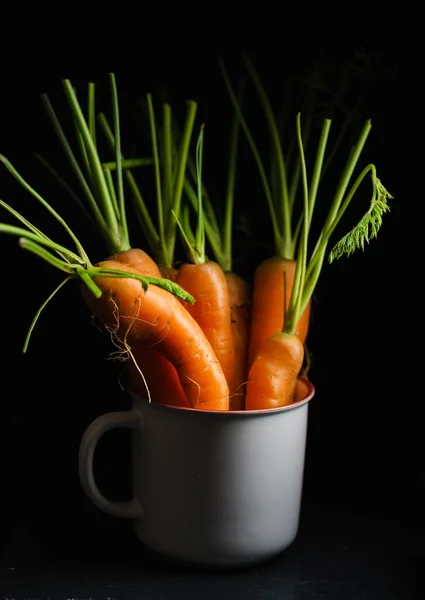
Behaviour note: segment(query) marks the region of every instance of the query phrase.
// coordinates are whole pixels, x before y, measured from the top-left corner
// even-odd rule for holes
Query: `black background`
[[[396,74],[371,86],[363,113],[374,122],[367,153],[378,168],[378,174],[394,198],[378,238],[364,251],[325,268],[315,295],[309,343],[313,359],[311,378],[317,389],[311,405],[306,468],[305,503],[332,508],[344,508],[356,513],[390,517],[416,529],[421,521],[420,508],[424,500],[424,448],[420,410],[423,394],[419,384],[421,362],[421,270],[415,276],[420,240],[421,172],[415,171],[414,156],[419,154],[420,100],[417,95],[415,65],[420,64],[414,49],[404,43],[383,37],[366,47],[384,64],[400,65]],[[80,297],[78,286],[69,284],[51,303],[35,329],[27,356],[22,355],[22,344],[33,314],[60,278],[53,268],[20,250],[15,239],[4,236],[0,240],[3,268],[0,281],[1,346],[0,433],[0,548],[38,548],[39,555],[73,555],[75,547],[85,557],[99,552],[107,556],[124,553],[134,542],[128,525],[100,513],[83,494],[77,476],[78,445],[85,427],[100,413],[127,407],[128,401],[116,382],[120,366],[106,361],[110,346],[91,324],[89,315]],[[46,90],[53,98],[61,96],[60,80],[69,76],[77,87],[93,79],[106,88],[107,72],[115,71],[122,101],[136,91],[143,94],[164,84],[177,105],[191,97],[199,103],[199,118],[213,123],[208,170],[210,181],[223,167],[219,124],[230,108],[217,75],[216,59],[219,52],[237,69],[240,48],[220,48],[210,43],[199,43],[194,51],[190,41],[203,34],[195,29],[185,51],[173,46],[155,46],[155,61],[145,47],[122,48],[118,58],[106,44],[87,48],[84,56],[54,54],[55,47],[28,47],[23,60],[5,65],[0,104],[0,151],[59,209],[76,229],[94,262],[107,254],[101,242],[92,238],[79,214],[31,155],[35,150],[56,158],[61,152],[38,99]],[[328,40],[323,45],[280,43],[247,48],[268,84],[274,89],[286,71],[301,72],[322,50],[338,72],[340,62],[362,44]],[[112,498],[123,499],[129,494],[127,433],[118,431],[110,433],[100,444],[96,465],[100,488]],[[58,228],[13,180],[3,167],[0,174],[0,196],[49,232],[58,232]],[[250,274],[265,248],[252,247],[239,264],[240,270]],[[254,205],[253,188],[241,184],[244,205]],[[270,236],[267,219],[263,218],[253,233]],[[5,212],[0,220],[11,222]]]

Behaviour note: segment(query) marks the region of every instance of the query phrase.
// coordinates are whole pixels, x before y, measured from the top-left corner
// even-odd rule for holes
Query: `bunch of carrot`
[[[78,249],[76,253],[54,243],[1,200],[1,205],[22,221],[27,229],[0,224],[0,231],[20,236],[21,245],[67,273],[67,279],[79,278],[82,284],[82,296],[92,314],[99,319],[128,363],[128,389],[153,401],[178,407],[223,411],[279,408],[293,402],[296,385],[305,361],[305,344],[309,327],[311,298],[322,268],[330,238],[367,173],[371,175],[373,192],[370,208],[355,228],[334,246],[329,261],[362,247],[378,233],[390,196],[377,177],[374,165],[366,166],[352,185],[351,180],[372,125],[367,120],[341,174],[327,217],[313,250],[309,246],[312,215],[321,180],[331,121],[325,118],[309,179],[303,136],[300,114],[296,119],[297,160],[289,183],[281,137],[271,107],[254,66],[246,59],[247,68],[261,101],[272,139],[272,172],[269,178],[241,108],[244,84],[235,93],[223,65],[222,72],[235,114],[231,128],[225,214],[221,223],[203,182],[204,125],[197,136],[195,158],[190,155],[198,105],[189,101],[184,126],[180,129],[168,103],[162,106],[162,125],[158,126],[151,95],[146,95],[151,154],[148,158],[124,159],[121,146],[119,105],[115,77],[110,75],[113,116],[112,128],[104,114],[95,114],[95,86],[89,84],[87,114],[83,111],[69,80],[62,82],[76,129],[81,158],[77,157],[46,95],[44,104],[79,183],[85,203],[46,161],[41,160],[86,212],[106,245],[110,256],[93,267],[77,238],[54,210],[28,185],[6,159],[0,158],[7,168],[66,227]],[[244,131],[262,180],[275,240],[275,254],[256,267],[252,287],[232,270],[232,235],[237,158],[240,128]],[[148,209],[133,170],[152,166],[156,195],[156,220]],[[147,251],[130,244],[124,188],[125,182],[133,200],[133,206],[147,245]],[[96,117],[114,155],[113,163],[101,161],[98,151]],[[175,247],[178,234],[187,254],[182,264],[175,261]],[[301,181],[301,202],[295,202]],[[298,222],[292,227],[296,207]],[[213,257],[206,256],[207,242]]]

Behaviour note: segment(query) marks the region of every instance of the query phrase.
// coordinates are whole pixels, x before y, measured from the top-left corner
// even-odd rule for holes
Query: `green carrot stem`
[[[155,163],[152,158],[138,158],[136,159],[122,159],[121,163],[122,169],[129,169],[147,166],[151,166]],[[116,161],[106,162],[102,163],[103,168],[109,170],[114,171],[117,169],[117,165]]]
[[[42,102],[59,140],[63,148],[65,154],[87,199],[88,203],[100,230],[103,231],[108,229],[101,211],[100,210],[90,187],[82,171],[71,147],[47,95],[42,95]]]
[[[104,169],[104,174],[106,183],[109,191],[110,197],[117,219],[119,219],[120,213],[119,205],[114,186],[112,175],[110,170]],[[124,248],[121,249],[124,250]]]
[[[325,236],[329,239],[348,206],[353,196],[364,179],[370,171],[372,178],[373,193],[369,208],[365,214],[353,229],[341,239],[331,252],[329,259],[330,262],[343,255],[349,256],[355,250],[359,248],[364,249],[364,244],[372,238],[376,236],[382,224],[382,217],[384,213],[390,210],[387,201],[393,198],[383,186],[380,180],[377,178],[375,165],[371,164],[364,168],[341,207],[336,219]]]
[[[68,276],[61,282],[47,298],[42,304],[36,313],[31,323],[24,342],[23,351],[24,355],[27,351],[31,335],[38,320],[42,312],[47,305],[65,284],[72,279],[72,276]]]
[[[322,233],[317,242],[313,252],[307,275],[308,278],[314,265],[314,260],[319,250],[323,237],[329,229],[335,219],[348,186],[369,134],[372,126],[369,119],[365,124],[356,143],[351,152],[339,181],[333,201],[322,230]]]
[[[225,201],[225,209],[223,227],[223,246],[222,259],[219,263],[224,271],[232,271],[232,259],[233,255],[232,248],[232,235],[235,187],[238,150],[240,123],[236,113],[233,118],[230,136],[228,166],[228,171],[226,192]],[[245,85],[242,78],[238,92],[238,102],[241,103]]]
[[[300,176],[302,175],[302,167],[300,158],[298,154],[293,171],[293,175],[291,179],[289,193],[289,204],[292,212],[294,206],[298,189]],[[311,133],[313,123],[314,111],[313,106],[315,93],[309,98],[309,102],[307,105],[307,116],[302,131],[304,153],[308,146],[308,143]]]
[[[117,246],[119,243],[119,233],[117,223],[104,176],[102,166],[98,156],[96,147],[93,140],[75,93],[69,80],[64,80],[63,83],[64,90],[72,110],[82,137],[87,148],[91,163],[91,170],[93,178],[99,190],[99,198],[103,205],[103,212],[105,220],[113,233]]]
[[[309,194],[307,170],[302,138],[300,115],[298,112],[296,123],[297,127],[297,137],[299,148],[302,179],[304,204],[303,208],[304,212],[302,235],[300,243],[294,278],[293,288],[289,307],[287,315],[287,320],[284,327],[285,332],[293,334],[297,323],[301,314],[300,311],[302,300],[302,296],[305,283],[308,248],[308,238],[310,218],[309,213]]]
[[[298,218],[293,237],[294,247],[298,247],[299,240],[302,230],[304,218],[304,214],[302,210],[301,213]]]
[[[309,196],[309,217],[308,230],[310,227],[319,185],[322,175],[322,168],[328,140],[331,123],[331,119],[325,119],[323,123],[314,165],[310,187]]]
[[[322,178],[324,177],[338,151],[347,132],[349,127],[353,120],[357,112],[360,102],[349,112],[349,113],[343,124],[336,140],[333,144],[331,150],[325,163],[323,167],[322,174]]]
[[[95,83],[89,81],[88,86],[88,123],[90,134],[92,138],[95,145],[96,145],[96,125],[95,102]]]
[[[13,166],[7,158],[0,154],[0,162],[2,162],[15,179],[19,182],[21,186],[25,189],[43,205],[65,229],[75,244],[78,250],[80,256],[86,264],[89,264],[89,259],[77,237],[74,234],[61,216],[32,188]]]
[[[83,164],[86,174],[87,178],[90,183],[91,187],[95,189],[95,197],[99,196],[99,192],[101,192],[93,175],[88,152],[85,144],[84,139],[79,128],[79,125],[75,115],[71,115],[74,123],[76,136]]]
[[[220,231],[214,229],[208,217],[204,219],[205,233],[217,262],[222,265],[225,261]],[[198,197],[196,192],[186,177],[184,188],[185,192],[196,214],[198,208]],[[203,200],[206,198],[203,195]]]
[[[19,243],[22,249],[28,250],[56,268],[64,272],[72,275],[77,267],[81,268],[80,265],[71,265],[59,259],[47,250],[38,244],[26,238],[20,238]]]
[[[175,214],[179,217],[182,194],[184,185],[188,154],[193,129],[197,110],[197,104],[192,101],[188,102],[187,114],[179,151],[175,185],[173,192],[173,200],[172,204]],[[175,220],[170,220],[167,235],[167,255],[165,265],[167,267],[172,267],[176,238],[176,229],[177,225]]]
[[[204,125],[202,125],[199,136],[196,149],[197,182],[198,186],[198,205],[197,224],[195,232],[195,248],[201,260],[205,263],[205,230],[202,200],[202,161],[203,149]]]
[[[160,287],[168,291],[177,297],[194,304],[195,300],[192,295],[187,292],[176,283],[164,278],[159,278],[142,275],[138,273],[128,272],[123,270],[103,267],[91,267],[83,271],[92,278],[95,277],[130,278],[138,280],[142,283],[144,289],[147,290],[150,284]]]
[[[180,213],[180,222],[182,226],[182,233],[184,232],[191,246],[195,246],[196,242],[195,234],[192,229],[190,217],[190,206],[186,203],[182,205]],[[173,215],[174,219],[176,217]]]
[[[187,231],[185,229],[186,220],[181,221],[173,209],[172,214],[180,231],[187,253],[188,259],[191,264],[202,264],[206,262],[205,245],[205,223],[202,202],[203,197],[202,188],[202,161],[203,147],[204,125],[202,125],[199,134],[196,149],[197,188],[197,219],[194,240],[191,230]]]
[[[70,196],[79,207],[86,217],[92,224],[96,228],[100,231],[104,224],[103,221],[98,223],[87,210],[83,203],[79,197],[74,191],[67,183],[52,166],[49,162],[45,160],[42,156],[37,153],[34,153],[35,158],[40,161],[40,162],[58,182]]]
[[[348,256],[357,249],[364,249],[365,243],[376,236],[382,224],[382,215],[389,210],[388,199],[392,197],[384,187],[376,175],[375,165],[368,165],[361,172],[345,198],[330,226],[322,232],[315,256],[311,259],[306,272],[306,278],[301,305],[301,310],[305,309],[310,299],[318,280],[324,261],[328,242],[339,222],[349,205],[358,188],[366,176],[370,172],[372,176],[373,193],[369,208],[354,228],[341,239],[330,253],[329,262],[344,255]]]
[[[124,174],[133,196],[133,199],[136,206],[137,215],[150,248],[155,251],[159,243],[159,236],[156,230],[139,188],[130,170],[125,169]],[[115,138],[113,133],[104,114],[100,113],[98,117],[99,122],[108,143],[113,151],[115,151]]]
[[[202,183],[203,205],[204,213],[210,223],[211,227],[217,232],[220,230],[214,209],[211,202],[208,192],[204,183]],[[196,163],[190,155],[187,156],[187,170],[196,185],[197,183],[197,176]],[[177,122],[174,120],[173,125],[174,134],[175,138],[179,139],[181,135]],[[185,184],[191,185],[188,177],[185,177]],[[195,204],[197,205],[197,195]],[[196,211],[196,206],[194,206],[194,207]]]
[[[282,204],[282,235],[288,253],[291,255],[293,251],[291,224],[291,208],[289,200],[288,187],[285,162],[284,158],[278,129],[276,119],[260,78],[250,59],[244,54],[243,59],[259,96],[265,115],[277,160],[277,167],[280,183],[280,196]]]
[[[190,264],[201,264],[206,261],[199,260],[199,257],[195,247],[196,243],[195,238],[191,229],[187,230],[186,228],[187,222],[178,218],[173,208],[171,212],[175,220],[181,235],[181,237],[186,249],[186,253]]]
[[[48,247],[58,253],[62,258],[62,262],[68,266],[74,263],[81,266],[87,264],[80,256],[51,240],[42,234],[34,233],[33,231],[7,224],[0,223],[0,233],[4,233],[20,237],[25,237],[40,245]],[[4,201],[0,201],[1,206],[5,205]]]
[[[164,174],[163,179],[164,185],[163,187],[164,191],[163,195],[164,201],[164,209],[168,215],[172,207],[173,169],[173,153],[172,124],[172,113],[170,105],[164,102],[163,109],[163,124],[162,139],[163,153],[162,153],[164,169]]]
[[[147,94],[147,99],[149,120],[151,136],[151,140],[154,163],[154,166],[156,191],[157,213],[158,217],[159,235],[161,250],[161,257],[165,258],[167,253],[166,248],[163,208],[163,201],[161,181],[160,163],[159,158],[157,135],[154,110],[152,100],[151,94]],[[158,262],[163,262],[163,259]]]
[[[28,228],[35,235],[49,240],[49,238],[29,221],[4,201],[0,199],[0,206],[4,208],[11,214]]]
[[[101,298],[102,294],[101,290],[95,283],[87,272],[86,270],[80,269],[76,271],[75,275],[81,279],[86,286],[93,294],[97,299]]]
[[[300,315],[302,315],[310,300],[316,287],[318,280],[320,276],[323,265],[326,252],[326,245],[318,252],[316,256],[314,265],[310,262],[308,266],[308,272],[306,276],[305,284],[302,297],[300,309]]]
[[[241,110],[240,106],[225,68],[221,60],[219,64],[226,87],[232,104],[238,116],[242,128],[249,144],[260,175],[269,209],[275,244],[275,251],[278,256],[287,256],[289,259],[293,253],[293,249],[289,247],[282,237],[280,232],[271,191],[265,169],[253,137]]]
[[[126,211],[124,195],[123,175],[122,164],[121,144],[120,121],[118,95],[116,82],[114,74],[110,73],[110,80],[112,97],[113,117],[114,126],[115,148],[116,171],[117,179],[119,215],[118,218],[120,243],[119,250],[124,251],[130,249],[130,243],[126,215]],[[102,175],[104,171],[102,167]]]
[[[221,233],[217,218],[204,183],[202,183],[203,210],[210,227],[211,232],[219,239],[221,239]],[[197,211],[198,199],[198,195],[188,177],[185,177],[184,190],[191,201],[194,210]],[[194,173],[194,177],[193,175],[195,185],[197,185],[196,164],[192,161],[191,157],[188,157],[188,168],[191,172],[193,167],[189,167],[193,162]]]
[[[317,91],[322,88],[322,84],[320,76],[320,61],[318,60],[313,64],[311,75],[308,75],[304,81],[308,87],[308,92],[305,97],[304,105],[301,114],[306,114],[302,130],[304,154],[308,147],[314,121]],[[301,165],[299,153],[297,152],[296,159],[290,184],[289,199],[290,205],[292,210],[295,203],[297,193],[301,174]],[[289,163],[292,157],[293,152],[298,149],[298,142],[296,134],[290,143],[286,161]]]

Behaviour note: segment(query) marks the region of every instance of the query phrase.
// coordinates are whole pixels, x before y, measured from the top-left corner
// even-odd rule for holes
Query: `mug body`
[[[296,537],[299,521],[303,480],[309,400],[314,396],[314,387],[307,381],[299,380],[296,403],[283,408],[259,411],[218,412],[176,408],[158,404],[149,404],[145,399],[133,396],[133,406],[141,414],[141,429],[133,431],[133,479],[134,495],[141,503],[143,514],[135,523],[136,534],[147,547],[175,561],[218,567],[239,567],[268,559],[286,549]]]

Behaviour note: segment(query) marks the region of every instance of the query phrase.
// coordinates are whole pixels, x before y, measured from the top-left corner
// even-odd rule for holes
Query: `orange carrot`
[[[176,369],[184,391],[192,407],[207,410],[229,410],[229,390],[223,371],[211,346],[201,328],[176,297],[153,284],[145,292],[139,280],[131,278],[110,278],[106,276],[94,276],[93,280],[103,293],[102,298],[96,298],[83,286],[82,293],[89,308],[119,340],[126,347],[130,347],[134,341],[147,346],[153,346],[169,360]],[[114,269],[137,273],[137,269],[132,269],[114,261],[101,261],[97,267]]]
[[[284,309],[283,274],[286,270],[287,302],[291,295],[297,258],[296,253],[296,241],[304,213],[294,210],[301,169],[301,158],[296,161],[290,177],[287,164],[288,152],[283,150],[282,141],[277,121],[263,85],[251,61],[244,55],[244,61],[251,80],[257,91],[271,139],[271,173],[267,171],[253,135],[243,114],[240,103],[222,63],[221,70],[231,101],[252,152],[262,182],[270,216],[274,246],[274,256],[266,260],[257,267],[254,278],[248,365],[251,365],[261,346],[269,336],[282,330]],[[310,301],[301,317],[296,329],[304,343],[308,332],[310,313]],[[314,204],[314,193],[310,202]],[[293,222],[296,215],[299,222]],[[307,129],[312,124],[308,122]]]
[[[225,275],[220,266],[215,261],[208,261],[201,264],[192,264],[186,263],[181,266],[179,270],[176,283],[195,298],[194,304],[181,301],[183,305],[200,326],[206,337],[209,341],[222,368],[227,382],[231,380],[233,373],[233,356],[234,358],[229,292]]]
[[[161,278],[162,276],[161,271],[156,263],[150,255],[143,250],[138,248],[134,248],[114,254],[110,259],[116,261],[126,266],[132,267],[137,270],[143,275]]]
[[[165,278],[175,282],[177,281],[178,269],[174,267],[160,266],[160,268],[161,276]]]
[[[187,253],[188,261],[181,266],[178,272],[176,283],[192,296],[195,300],[195,304],[182,303],[199,325],[210,343],[223,371],[228,384],[233,374],[233,362],[234,356],[231,321],[231,314],[227,281],[223,270],[217,262],[208,260],[205,250],[205,224],[202,203],[202,163],[203,129],[202,125],[196,149],[196,165],[198,185],[198,212],[195,235],[191,230],[189,221],[186,217],[188,212],[183,212],[183,224],[176,217]]]
[[[230,410],[243,410],[245,401],[245,386],[247,379],[247,363],[249,336],[250,320],[250,305],[251,293],[248,284],[239,276],[232,272],[225,272],[229,293],[229,301],[231,309],[231,322],[234,353],[233,373],[229,383],[230,405]]]
[[[149,396],[151,401],[177,407],[191,407],[184,391],[176,369],[167,358],[151,346],[144,346],[140,343],[134,342],[131,347],[131,352],[134,359],[129,361],[129,389],[143,397]],[[137,364],[144,376],[142,376],[136,365]]]
[[[246,410],[252,410],[281,407],[293,403],[295,390],[298,377],[302,367],[304,356],[304,346],[297,335],[280,332],[270,336],[262,346],[251,367],[248,379],[245,404]]]
[[[248,364],[251,365],[255,357],[266,340],[272,335],[282,330],[284,323],[284,305],[289,306],[294,280],[296,261],[277,257],[271,257],[260,263],[255,271],[252,301]],[[305,343],[309,327],[311,301],[310,299],[296,326],[295,331],[302,343]],[[284,296],[284,273],[286,277],[286,300]]]
[[[128,362],[129,380],[130,388],[141,396],[149,396],[152,401],[173,406],[191,407],[183,389],[175,368],[166,357],[152,347],[144,346],[134,340],[131,347],[132,356]],[[114,255],[114,259],[127,267],[131,267],[137,270],[143,275],[159,277],[163,275],[154,260],[143,250],[134,248]]]
[[[298,247],[296,265],[289,305],[284,314],[284,325],[282,331],[272,335],[264,342],[255,356],[249,371],[246,398],[246,408],[250,410],[274,408],[286,405],[294,401],[294,393],[304,359],[304,346],[296,331],[300,317],[306,309],[316,286],[324,261],[324,256],[330,237],[359,186],[370,170],[372,174],[373,194],[370,208],[355,227],[337,243],[330,254],[329,261],[346,254],[351,254],[355,249],[364,247],[364,243],[369,240],[370,236],[375,236],[382,221],[382,214],[388,210],[387,200],[390,196],[377,177],[374,165],[365,167],[349,191],[347,189],[353,172],[371,127],[370,122],[366,122],[357,142],[351,151],[324,225],[310,258],[308,260],[308,247],[311,217],[313,205],[309,191],[313,187],[317,193],[330,124],[330,120],[324,121],[311,182],[307,180],[307,171],[301,132],[300,115],[297,114],[297,139],[299,147],[304,192],[303,223]],[[284,298],[286,293],[286,276],[284,282]]]
[[[200,175],[200,152],[198,152],[196,165],[189,156],[188,161],[189,171],[197,185],[197,192],[189,179],[185,180],[185,191],[192,207],[198,216],[198,227],[202,222],[205,227],[205,233],[215,260],[224,272],[227,282],[229,297],[231,329],[233,352],[233,371],[229,381],[231,410],[239,410],[243,408],[247,373],[247,359],[249,330],[250,300],[251,291],[247,283],[232,270],[233,254],[232,249],[233,219],[237,165],[237,152],[239,136],[239,118],[234,113],[230,129],[227,182],[224,192],[225,204],[221,215],[217,215]],[[189,214],[185,205],[182,211],[182,220],[184,221],[186,234],[190,232]],[[239,96],[242,97],[244,85],[242,80],[239,90]],[[195,236],[191,233],[190,237],[194,240]]]

